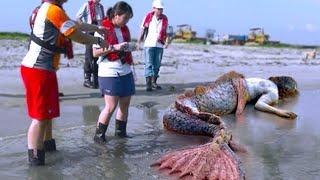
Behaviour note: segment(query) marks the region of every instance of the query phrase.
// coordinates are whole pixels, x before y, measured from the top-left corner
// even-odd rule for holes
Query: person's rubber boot
[[[107,130],[108,126],[108,125],[103,124],[99,122],[99,124],[97,128],[96,127],[96,131],[94,137],[95,138],[93,138],[96,143],[102,144],[106,142],[105,134]]]
[[[32,149],[28,149],[28,157],[29,165],[32,166],[41,166],[45,165],[45,151],[43,150]]]
[[[98,89],[99,88],[98,75],[94,73],[93,76],[93,85],[92,85],[94,89]]]
[[[92,88],[93,87],[91,81],[91,73],[85,73],[84,76],[84,81],[83,86],[88,88]]]
[[[44,141],[44,151],[47,152],[51,152],[56,151],[56,146],[55,139],[52,139]]]
[[[163,89],[161,88],[162,87],[157,84],[157,77],[153,76],[152,77],[152,88],[159,90]]]
[[[131,137],[127,135],[126,129],[127,125],[127,121],[123,121],[119,120],[116,119],[115,124],[115,136],[123,138],[131,138]]]
[[[146,77],[146,91],[152,91],[152,78],[150,77]]]

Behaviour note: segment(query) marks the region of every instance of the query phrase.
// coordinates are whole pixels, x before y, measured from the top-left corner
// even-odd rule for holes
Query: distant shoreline
[[[299,45],[283,43],[279,43],[281,44],[271,45],[258,45],[254,47],[275,48],[290,48],[307,49],[316,49],[320,50],[320,46],[312,45]],[[3,39],[10,40],[27,40],[30,36],[29,34],[20,32],[0,32],[0,40],[5,40]],[[191,41],[189,42],[179,42],[182,43],[202,44],[202,41]]]
[[[25,40],[29,38],[29,34],[18,32],[0,32],[0,39],[18,40]]]

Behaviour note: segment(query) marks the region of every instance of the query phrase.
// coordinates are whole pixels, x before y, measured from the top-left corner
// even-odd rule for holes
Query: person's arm
[[[148,28],[141,28],[141,30],[137,40],[137,50],[140,50],[141,48],[141,44],[144,39],[143,39],[145,35],[147,32],[146,33],[147,29]]]
[[[168,48],[168,47],[171,42],[171,40],[169,36],[167,36],[165,41],[164,48]]]
[[[266,112],[278,115],[278,116],[291,119],[294,119],[298,116],[293,112],[289,112],[291,111],[284,110],[271,106],[272,102],[275,102],[279,99],[272,99],[272,95],[271,97],[269,94],[265,94],[261,96],[255,105],[255,108],[260,111]]]
[[[70,39],[83,44],[99,44],[102,48],[107,48],[108,46],[105,41],[100,38],[95,37],[91,35],[83,33],[82,30],[85,29],[83,26],[75,21],[71,20],[61,8],[57,6],[51,6],[47,13],[47,19],[58,29],[59,29],[62,34]],[[107,30],[105,28],[101,28],[97,26],[89,26],[93,28],[91,29],[100,33],[106,33]]]
[[[103,34],[107,33],[106,27],[105,29],[103,26],[99,26],[86,23],[82,22],[83,23],[77,23],[79,24],[77,26],[78,30],[86,32],[98,32],[100,34],[105,35]]]
[[[93,48],[93,56],[96,57],[103,56],[109,53],[118,51],[122,51],[128,44],[127,42],[122,42],[122,43],[111,45],[110,44],[108,48],[94,47]]]
[[[75,29],[71,34],[66,37],[70,38],[72,40],[82,44],[88,44],[92,45],[94,44],[98,44],[103,48],[108,48],[108,44],[101,38],[95,37],[91,35],[83,33],[83,32],[78,29]]]
[[[172,27],[171,30],[169,25],[168,24],[167,30],[167,34],[164,46],[164,48],[168,48],[169,44],[171,44],[172,38],[173,37],[171,37],[173,32],[171,32]]]
[[[140,26],[140,33],[137,40],[137,50],[140,50],[141,49],[141,45],[142,41],[144,41],[143,37],[144,38],[145,37],[148,30],[148,28],[144,27],[144,23],[146,18],[146,16],[145,16]]]

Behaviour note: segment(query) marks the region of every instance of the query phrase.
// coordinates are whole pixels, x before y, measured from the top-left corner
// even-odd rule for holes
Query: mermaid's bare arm
[[[255,105],[255,107],[257,110],[266,112],[278,115],[278,116],[287,118],[292,119],[294,119],[298,116],[294,113],[286,110],[281,109],[271,106],[271,104],[275,103],[279,99],[272,98],[269,94],[265,94],[261,96]]]

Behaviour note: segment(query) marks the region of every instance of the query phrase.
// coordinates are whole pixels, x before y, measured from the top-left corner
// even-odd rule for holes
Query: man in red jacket
[[[159,72],[163,53],[163,48],[167,48],[168,44],[167,35],[168,22],[168,18],[163,14],[163,10],[164,6],[161,0],[153,0],[153,10],[146,15],[142,23],[140,36],[138,40],[137,46],[140,47],[140,43],[144,38],[144,56],[145,66],[146,88],[147,91],[152,91],[152,89],[161,89],[161,87],[157,84],[157,80],[159,76]]]

